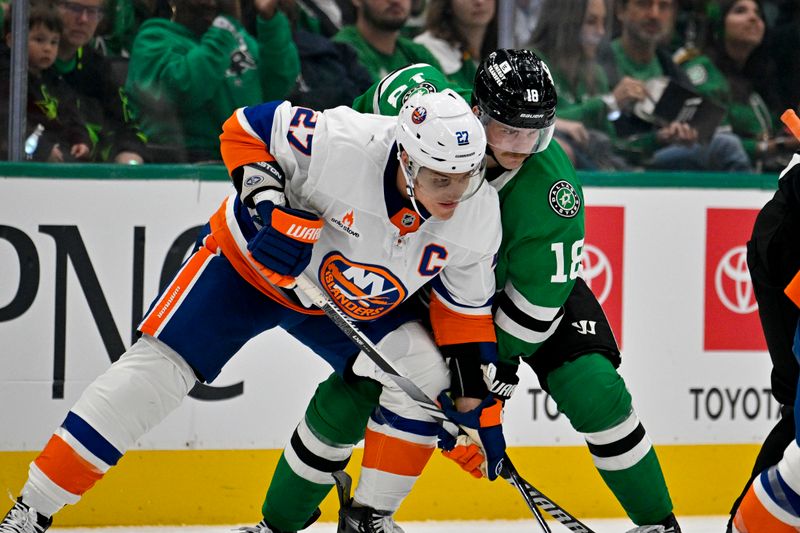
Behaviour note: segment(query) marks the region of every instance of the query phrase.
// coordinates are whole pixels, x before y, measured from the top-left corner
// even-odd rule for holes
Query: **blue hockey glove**
[[[466,471],[475,477],[486,477],[492,481],[499,476],[502,469],[506,446],[502,430],[503,403],[490,394],[475,408],[467,412],[458,412],[453,402],[444,391],[438,398],[443,411],[452,421],[460,426],[465,433],[454,440],[452,436],[442,438],[443,455],[454,460]]]
[[[294,280],[309,264],[314,244],[319,238],[323,224],[322,220],[314,214],[304,211],[276,205],[269,201],[263,201],[256,205],[256,210],[261,218],[263,226],[259,231],[248,243],[248,248],[256,262],[263,266],[262,273],[274,284],[285,287],[294,286]]]

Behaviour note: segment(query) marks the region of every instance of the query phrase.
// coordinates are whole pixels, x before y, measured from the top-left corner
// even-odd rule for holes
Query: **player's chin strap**
[[[305,274],[301,273],[296,279],[297,288],[318,306],[364,353],[379,368],[385,373],[438,424],[455,437],[460,430],[442,411],[439,405],[411,380],[400,372],[389,359],[385,357],[366,335],[360,331],[350,318],[333,303]],[[509,457],[505,453],[500,475],[518,490],[545,533],[552,533],[541,514],[539,507],[571,531],[579,533],[594,533],[593,531],[521,477]]]
[[[404,166],[401,156],[404,150],[401,145],[398,145],[397,158],[406,182],[406,191],[414,209],[423,222],[428,219],[423,213],[416,202],[413,183],[416,176],[416,172],[414,172],[414,164],[410,157],[407,154],[408,160],[408,164]]]
[[[419,208],[415,199],[414,190],[412,185],[407,184],[406,189],[409,195],[410,200],[414,209],[420,217],[423,222],[427,219]]]

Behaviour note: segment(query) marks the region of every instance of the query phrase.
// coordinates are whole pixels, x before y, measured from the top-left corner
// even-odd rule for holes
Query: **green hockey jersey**
[[[583,192],[573,166],[559,144],[554,139],[547,149],[528,158],[519,169],[492,174],[490,184],[498,190],[501,207],[503,237],[499,252],[496,273],[497,288],[495,318],[499,355],[502,360],[518,363],[518,357],[530,357],[556,329],[563,315],[563,305],[572,290],[580,268],[585,233]],[[457,90],[469,101],[470,95],[462,88],[453,87],[439,70],[427,64],[416,64],[394,71],[373,85],[366,93],[355,100],[353,107],[359,111],[395,116],[404,102],[417,90],[438,91],[448,87]]]

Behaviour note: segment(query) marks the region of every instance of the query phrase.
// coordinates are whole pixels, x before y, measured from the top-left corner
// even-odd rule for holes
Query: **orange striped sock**
[[[54,483],[71,494],[80,496],[90,489],[104,474],[81,456],[61,438],[57,435],[53,435],[41,453],[34,461],[37,467]]]
[[[393,474],[407,476],[420,476],[435,449],[436,446],[411,442],[367,428],[365,435],[364,455],[362,462],[362,467],[375,469]]]
[[[781,521],[766,508],[756,493],[755,486],[761,481],[757,477],[749,488],[738,509],[732,525],[738,533],[798,533],[799,529]]]

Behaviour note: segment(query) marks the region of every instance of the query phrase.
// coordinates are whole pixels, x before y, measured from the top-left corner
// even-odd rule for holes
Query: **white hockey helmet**
[[[474,184],[470,186],[461,199],[466,199],[477,190],[481,183],[486,146],[486,138],[483,126],[466,101],[450,88],[436,93],[414,93],[404,104],[400,111],[396,131],[396,139],[399,147],[398,158],[404,150],[408,156],[408,164],[402,166],[412,197],[415,179],[422,167],[441,173],[456,174],[470,173],[475,175]]]

